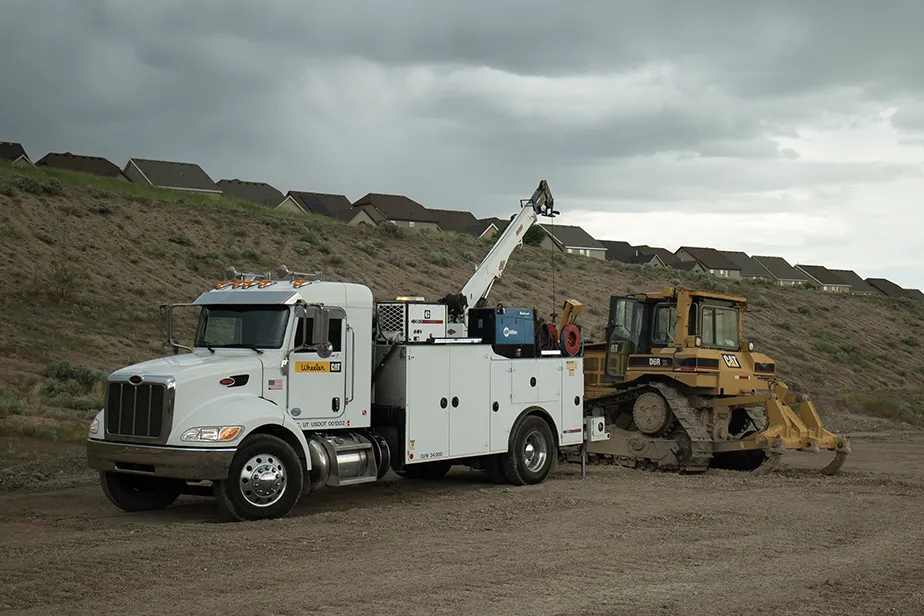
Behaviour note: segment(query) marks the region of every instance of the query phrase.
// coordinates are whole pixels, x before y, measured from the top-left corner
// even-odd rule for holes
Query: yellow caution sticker
[[[577,364],[577,360],[567,360],[566,365],[569,375],[570,376],[574,376],[576,370]]]
[[[342,368],[342,362],[296,362],[295,369],[297,373],[326,373],[330,372],[337,373],[341,372]]]

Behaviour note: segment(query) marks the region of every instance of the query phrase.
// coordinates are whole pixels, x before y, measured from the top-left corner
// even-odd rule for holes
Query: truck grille
[[[147,438],[158,438],[162,436],[166,414],[166,388],[164,384],[150,383],[137,384],[114,382],[109,384],[105,411],[106,419],[106,429],[109,434]]]

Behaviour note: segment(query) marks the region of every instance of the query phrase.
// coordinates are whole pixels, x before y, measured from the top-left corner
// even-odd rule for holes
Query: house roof
[[[626,263],[633,263],[638,256],[635,248],[631,246],[628,242],[623,241],[605,240],[600,240],[600,242],[606,249],[606,260],[615,261]]]
[[[803,271],[820,284],[830,286],[849,286],[849,283],[842,279],[837,274],[823,266],[817,265],[806,265],[798,264],[795,266]]]
[[[352,206],[348,198],[344,195],[298,191],[288,191],[286,196],[292,198],[304,211],[342,220],[352,218],[356,212],[352,211]]]
[[[28,157],[21,143],[0,141],[0,160],[14,161],[21,157],[25,157],[28,161]]]
[[[686,271],[692,271],[698,267],[703,268],[702,264],[698,261],[680,261],[670,266],[676,269]]]
[[[488,219],[478,219],[475,223],[469,226],[466,230],[466,232],[478,236],[484,234],[493,224],[500,233],[500,229],[495,223]]]
[[[674,266],[682,261],[675,254],[664,248],[658,247],[651,247],[646,245],[634,246],[639,255],[657,255],[665,266]]]
[[[735,264],[741,271],[742,276],[749,277],[761,277],[768,278],[772,277],[766,268],[743,252],[739,251],[719,251]]]
[[[440,228],[444,231],[452,231],[462,233],[471,233],[473,228],[480,223],[478,220],[471,212],[430,208],[428,211],[436,217]],[[487,227],[487,223],[478,234],[484,231]]]
[[[804,282],[810,280],[805,273],[798,270],[788,263],[784,258],[773,256],[761,256],[755,255],[752,258],[764,267],[776,280],[785,281],[795,281]]]
[[[924,291],[917,289],[912,288],[910,289],[903,289],[907,297],[918,300],[924,300]]]
[[[123,175],[120,168],[110,161],[102,157],[86,155],[79,155],[68,152],[62,153],[48,153],[36,162],[36,166],[45,166],[79,172],[109,177],[119,177]]]
[[[834,272],[837,276],[845,282],[850,285],[852,293],[864,293],[877,294],[881,292],[869,284],[853,271],[851,270],[833,269],[829,271]]]
[[[707,269],[738,270],[742,269],[737,264],[728,257],[714,248],[704,247],[699,247],[681,246],[677,252],[683,250],[699,262]]]
[[[561,225],[538,225],[543,228],[556,244],[568,248],[578,248],[606,250],[606,247],[579,226]]]
[[[403,195],[369,193],[353,203],[353,207],[368,205],[378,210],[386,219],[440,224],[436,216],[419,203]]]
[[[884,294],[889,297],[907,297],[905,290],[898,285],[884,278],[867,278],[866,282]]]
[[[223,179],[216,183],[224,194],[240,199],[272,207],[278,206],[284,198],[283,193],[274,187],[264,182],[246,181],[236,179]]]
[[[220,192],[220,189],[198,164],[192,163],[136,158],[130,158],[126,166],[134,165],[152,185],[167,188]]]

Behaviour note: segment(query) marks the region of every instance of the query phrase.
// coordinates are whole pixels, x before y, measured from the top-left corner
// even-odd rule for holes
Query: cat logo
[[[342,371],[342,362],[296,362],[296,373],[306,373],[329,372],[338,373]]]
[[[727,354],[722,354],[723,359],[729,368],[741,368],[741,367],[736,356]]]

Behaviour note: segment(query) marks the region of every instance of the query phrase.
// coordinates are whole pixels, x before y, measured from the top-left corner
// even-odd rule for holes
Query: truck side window
[[[333,348],[333,352],[340,352],[342,349],[342,341],[343,319],[330,317],[329,322],[329,340]],[[298,319],[295,340],[296,345],[301,341],[305,325],[307,323],[309,341],[310,339],[310,333],[313,327],[313,318]],[[309,349],[301,349],[298,353],[313,352]]]

